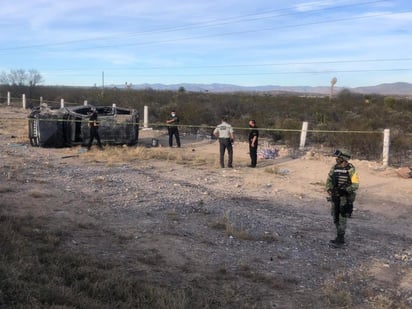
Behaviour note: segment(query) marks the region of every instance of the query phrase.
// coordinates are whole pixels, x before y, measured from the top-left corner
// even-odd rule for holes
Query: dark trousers
[[[255,167],[257,164],[257,147],[258,149],[257,145],[254,147],[253,147],[249,145],[249,150],[251,162],[251,166]]]
[[[228,153],[228,167],[232,167],[233,159],[233,149],[232,144],[230,138],[221,138],[219,139],[220,149],[220,166],[223,167],[224,167],[224,157],[226,149],[227,149]]]
[[[98,127],[94,126],[91,126],[90,129],[90,139],[88,145],[88,149],[90,149],[92,145],[94,138],[96,138],[99,148],[102,148],[102,143],[101,145],[100,137],[98,131]]]
[[[177,147],[180,147],[181,145],[180,141],[179,132],[177,127],[170,127],[168,128],[169,138],[169,146],[172,147],[173,145],[173,136],[175,136]]]

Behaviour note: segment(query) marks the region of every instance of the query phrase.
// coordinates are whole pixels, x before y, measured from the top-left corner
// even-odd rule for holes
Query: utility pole
[[[334,87],[337,82],[337,78],[335,77],[331,80],[330,95],[330,101],[332,101],[334,93]]]
[[[104,95],[104,71],[102,71],[102,98]]]

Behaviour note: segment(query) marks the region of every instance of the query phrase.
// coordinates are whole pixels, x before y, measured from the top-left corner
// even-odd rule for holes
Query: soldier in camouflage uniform
[[[345,242],[344,238],[346,229],[347,218],[351,216],[353,208],[353,203],[355,199],[357,191],[359,187],[359,178],[355,168],[352,164],[348,162],[351,157],[350,151],[343,149],[335,151],[334,155],[336,158],[336,164],[330,169],[326,183],[326,189],[329,195],[329,199],[331,202],[331,213],[333,217],[337,232],[337,235],[335,239],[331,240],[331,244],[337,246],[342,246]]]

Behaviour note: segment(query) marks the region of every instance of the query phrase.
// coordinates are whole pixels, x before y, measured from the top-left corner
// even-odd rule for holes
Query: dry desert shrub
[[[46,229],[43,223],[31,217],[14,217],[2,215],[0,219],[0,241],[3,250],[0,251],[0,271],[2,280],[0,280],[0,304],[8,308],[57,308],[56,304],[66,308],[157,308],[161,309],[193,307],[193,298],[189,297],[188,292],[183,289],[162,287],[138,277],[121,272],[116,264],[109,261],[100,261],[91,256],[69,252],[62,247],[67,238],[72,236]],[[147,256],[143,253],[139,257],[143,262],[162,263],[161,257],[155,252]],[[195,301],[204,305],[208,304],[207,296],[197,295]]]
[[[43,190],[39,189],[33,189],[28,192],[28,195],[33,198],[43,198],[52,197],[53,195]]]
[[[245,228],[241,223],[237,224],[230,217],[230,211],[226,211],[222,218],[220,220],[212,222],[209,226],[214,229],[219,230],[225,231],[225,233],[228,237],[232,237],[239,240],[254,241],[261,241],[272,242],[278,240],[278,237],[269,232],[264,232],[260,235],[261,234],[253,234]]]
[[[11,138],[14,143],[19,144],[19,143],[26,144],[28,143],[28,123],[27,119],[23,118],[24,119],[12,118],[2,118],[0,122],[0,133],[1,135],[5,135]]]
[[[279,166],[269,166],[271,167],[267,167],[263,170],[267,173],[272,174],[279,174]]]
[[[11,188],[11,187],[3,185],[1,186],[0,187],[0,193],[6,193],[15,191]]]
[[[153,160],[172,161],[178,164],[194,166],[213,166],[217,164],[215,156],[208,156],[185,149],[181,149],[164,147],[155,147],[151,148],[140,146],[132,147],[106,146],[104,150],[100,151],[97,147],[88,152],[83,153],[85,158],[93,162],[102,162],[109,166],[113,166],[119,164]]]
[[[325,286],[323,290],[330,304],[334,308],[352,308],[352,298],[350,292],[336,287],[335,285],[331,284],[326,286]]]

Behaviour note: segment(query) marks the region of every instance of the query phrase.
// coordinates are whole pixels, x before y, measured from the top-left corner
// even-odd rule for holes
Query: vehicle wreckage
[[[103,144],[114,145],[126,145],[131,146],[137,144],[139,132],[139,113],[133,109],[121,108],[114,106],[97,106],[87,105],[54,109],[43,103],[40,106],[33,108],[28,117],[29,133],[30,142],[32,146],[61,148],[59,147],[69,147],[77,145],[81,145],[85,146],[89,139],[89,133],[88,122],[89,114],[94,108],[98,114],[100,139]]]

